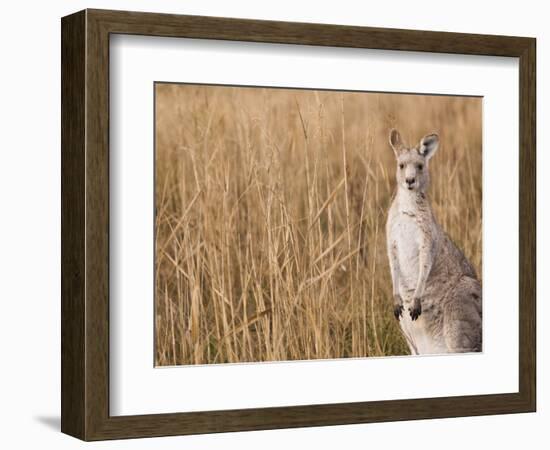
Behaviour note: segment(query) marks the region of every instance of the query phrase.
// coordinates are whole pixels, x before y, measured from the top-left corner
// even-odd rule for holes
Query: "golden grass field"
[[[390,128],[397,127],[406,141],[414,145],[425,133],[439,132],[442,144],[430,164],[431,184],[429,195],[438,221],[471,261],[481,277],[482,251],[482,102],[480,98],[166,84],[156,84],[156,254],[155,275],[156,365],[173,365],[398,355],[409,354],[392,311],[392,288],[385,241],[385,222],[394,189],[395,159],[387,140]]]

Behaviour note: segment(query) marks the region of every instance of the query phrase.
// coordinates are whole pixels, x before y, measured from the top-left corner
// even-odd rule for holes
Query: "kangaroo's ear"
[[[403,144],[400,133],[395,129],[390,130],[389,138],[389,142],[394,151],[395,155],[398,156],[399,152],[403,149]]]
[[[427,159],[429,159],[434,155],[437,150],[439,146],[439,136],[436,134],[430,134],[423,137],[420,142],[419,147],[419,153]]]

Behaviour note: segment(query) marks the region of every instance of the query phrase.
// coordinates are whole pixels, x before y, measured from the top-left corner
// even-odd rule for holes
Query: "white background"
[[[11,2],[3,7],[0,19],[2,61],[0,90],[0,147],[2,154],[0,173],[2,212],[0,240],[0,297],[3,307],[1,316],[2,370],[0,377],[1,423],[0,443],[6,448],[42,447],[49,448],[77,448],[85,445],[59,433],[60,257],[60,46],[59,17],[85,7],[145,10],[167,12],[422,29],[533,36],[538,37],[538,193],[539,197],[538,236],[539,299],[538,308],[538,413],[530,414],[363,425],[137,440],[92,444],[102,448],[280,448],[285,446],[313,448],[401,447],[431,449],[483,448],[547,448],[550,396],[545,381],[548,377],[548,312],[544,299],[549,297],[550,281],[543,275],[549,271],[550,243],[543,230],[550,228],[550,212],[542,207],[550,193],[550,179],[547,174],[550,156],[541,149],[550,147],[549,133],[544,126],[550,119],[550,92],[545,81],[550,75],[550,35],[544,3],[535,1],[486,3],[469,1],[443,3],[439,1],[354,2],[342,0],[338,2],[304,1],[251,2],[241,1],[89,1]],[[404,378],[403,383],[415,381]]]
[[[518,61],[514,58],[504,58],[340,49],[131,36],[111,37],[110,110],[110,202],[111,206],[110,227],[110,412],[114,415],[123,415],[364,401],[513,392],[518,391],[518,216],[510,213],[509,206],[518,204]],[[367,358],[261,364],[225,364],[160,369],[153,367],[154,316],[153,181],[154,144],[153,87],[155,80],[235,84],[347,89],[401,92],[483,95],[483,212],[484,220],[483,261],[484,337],[482,354],[384,358]],[[507,258],[502,258],[502,242],[507,242]],[[415,383],[402,382],[404,372]]]

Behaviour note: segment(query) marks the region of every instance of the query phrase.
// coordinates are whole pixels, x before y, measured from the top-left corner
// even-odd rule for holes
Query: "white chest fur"
[[[418,276],[418,263],[419,249],[422,237],[421,231],[415,216],[411,214],[398,211],[392,221],[390,226],[391,240],[394,246],[400,269],[399,286],[400,293],[404,299],[407,297],[407,291],[414,290]]]

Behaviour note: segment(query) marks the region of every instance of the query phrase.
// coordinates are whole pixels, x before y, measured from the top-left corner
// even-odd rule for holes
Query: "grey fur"
[[[393,286],[394,311],[412,354],[478,352],[482,350],[482,289],[472,265],[436,221],[427,196],[429,181],[428,162],[438,149],[439,137],[435,134],[425,136],[416,147],[409,147],[404,144],[397,130],[391,130],[390,143],[397,159],[397,191],[390,208],[386,227],[387,247]]]

